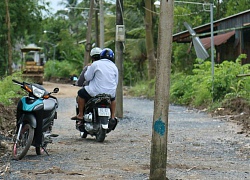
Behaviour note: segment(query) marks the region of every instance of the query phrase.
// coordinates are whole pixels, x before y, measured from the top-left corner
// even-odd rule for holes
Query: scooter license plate
[[[110,109],[108,108],[98,108],[98,115],[101,116],[110,116]]]

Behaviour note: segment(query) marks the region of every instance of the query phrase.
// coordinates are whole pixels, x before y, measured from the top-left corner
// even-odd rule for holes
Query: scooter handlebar
[[[24,84],[14,79],[12,79],[13,82],[19,85],[23,85]]]

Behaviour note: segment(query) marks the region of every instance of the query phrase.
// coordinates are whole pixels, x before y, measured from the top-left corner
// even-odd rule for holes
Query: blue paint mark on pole
[[[161,136],[163,136],[165,133],[165,124],[161,119],[160,117],[159,119],[155,121],[154,126],[154,130]]]

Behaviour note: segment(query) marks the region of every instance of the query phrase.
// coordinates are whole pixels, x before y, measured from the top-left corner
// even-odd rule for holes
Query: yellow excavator
[[[42,49],[41,47],[38,47],[33,44],[21,48],[22,58],[21,68],[23,77],[31,79],[34,83],[41,84],[41,85],[43,84],[44,68],[43,60],[41,57],[40,53]]]

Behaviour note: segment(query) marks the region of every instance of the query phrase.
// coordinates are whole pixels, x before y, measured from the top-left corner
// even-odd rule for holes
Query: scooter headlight
[[[45,90],[40,89],[34,86],[32,86],[33,92],[34,95],[39,98],[43,97],[45,93]]]

